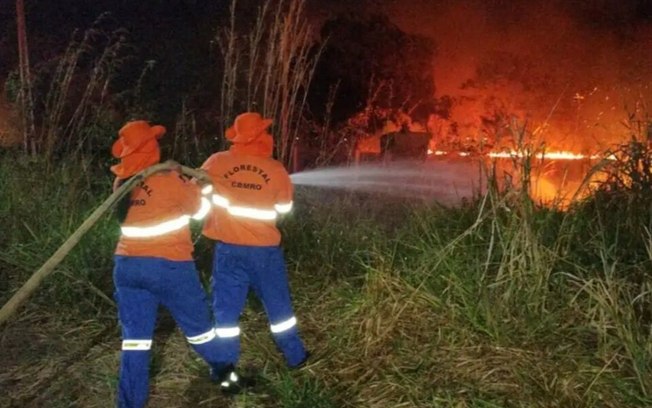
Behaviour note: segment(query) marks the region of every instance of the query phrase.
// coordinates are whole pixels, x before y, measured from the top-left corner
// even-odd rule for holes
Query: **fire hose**
[[[169,161],[151,166],[132,177],[117,189],[89,215],[77,229],[23,285],[0,309],[0,326],[10,319],[35,291],[46,277],[53,272],[55,268],[78,243],[81,239],[96,223],[108,211],[141,181],[158,172],[174,169],[178,169],[182,174],[187,175],[201,181],[210,183],[210,178],[202,171],[183,166],[173,161]]]

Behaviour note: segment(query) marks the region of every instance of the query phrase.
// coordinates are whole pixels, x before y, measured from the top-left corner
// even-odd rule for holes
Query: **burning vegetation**
[[[363,109],[352,115],[349,124],[360,136],[356,152],[378,153],[379,136],[400,128],[414,132],[428,131],[432,136],[430,151],[503,154],[516,148],[509,128],[514,119],[526,124],[538,139],[532,142],[545,145],[549,157],[560,156],[557,152],[566,152],[565,158],[595,155],[631,139],[647,140],[652,134],[647,104],[652,96],[652,55],[648,52],[652,45],[652,30],[649,23],[649,8],[642,2],[605,1],[592,8],[560,1],[542,2],[464,1],[436,5],[432,2],[384,3],[384,11],[392,16],[391,23],[423,42],[430,41],[431,46],[418,53],[388,47],[397,59],[411,60],[406,65],[431,72],[412,76],[411,80],[421,86],[419,97],[410,99],[419,92],[391,88],[392,69],[376,69],[376,60],[384,61],[383,52],[372,46],[364,47],[379,56],[359,58],[369,64],[363,70],[372,81],[365,87]],[[358,24],[363,36],[375,25]],[[352,78],[343,73],[344,82]],[[410,70],[401,69],[405,76]],[[339,42],[331,47],[341,47]]]

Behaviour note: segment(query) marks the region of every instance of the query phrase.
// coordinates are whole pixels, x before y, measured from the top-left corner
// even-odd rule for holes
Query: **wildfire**
[[[583,160],[587,159],[594,160],[603,158],[599,155],[589,155],[567,151],[550,151],[537,154],[533,156],[539,159],[560,160]],[[517,151],[511,151],[507,152],[490,152],[486,155],[491,158],[521,158],[526,156],[526,153]],[[434,150],[428,149],[428,156],[441,156],[448,155],[450,152],[439,150]],[[457,156],[466,157],[472,155],[467,152],[456,152]],[[612,160],[614,159],[613,155],[606,158]]]
[[[551,151],[549,152],[542,152],[535,155],[536,158],[541,159],[547,158],[553,160],[576,160],[593,159],[597,159],[601,156],[595,155],[588,155],[575,153],[568,151]],[[487,155],[492,158],[503,158],[524,157],[526,153],[515,151],[508,152],[491,152]]]

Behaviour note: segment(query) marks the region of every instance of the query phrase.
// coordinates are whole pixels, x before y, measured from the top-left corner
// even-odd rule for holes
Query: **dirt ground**
[[[19,318],[11,321],[0,332],[0,406],[8,408],[30,407],[67,408],[73,407],[86,408],[114,407],[119,362],[120,338],[118,328],[110,323],[96,320],[66,322],[59,316],[48,316],[41,310],[21,313]],[[150,402],[148,407],[198,407],[228,406],[228,401],[209,380],[206,369],[184,342],[177,330],[157,330],[157,349],[153,353]],[[175,367],[179,361],[184,361],[184,367]],[[179,359],[182,354],[185,358]]]

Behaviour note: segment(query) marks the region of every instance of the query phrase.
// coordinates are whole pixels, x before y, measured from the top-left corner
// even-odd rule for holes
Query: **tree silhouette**
[[[410,112],[423,120],[434,105],[434,91],[433,66],[435,47],[431,40],[418,36],[405,33],[383,15],[374,14],[366,16],[351,15],[339,16],[325,22],[321,30],[321,39],[327,42],[316,71],[310,99],[312,111],[319,117],[323,112],[322,107],[326,105],[326,99],[333,84],[339,84],[332,112],[332,119],[336,122],[346,119],[366,106],[368,98],[381,87],[380,94],[375,94],[375,105],[380,108],[390,108]]]

